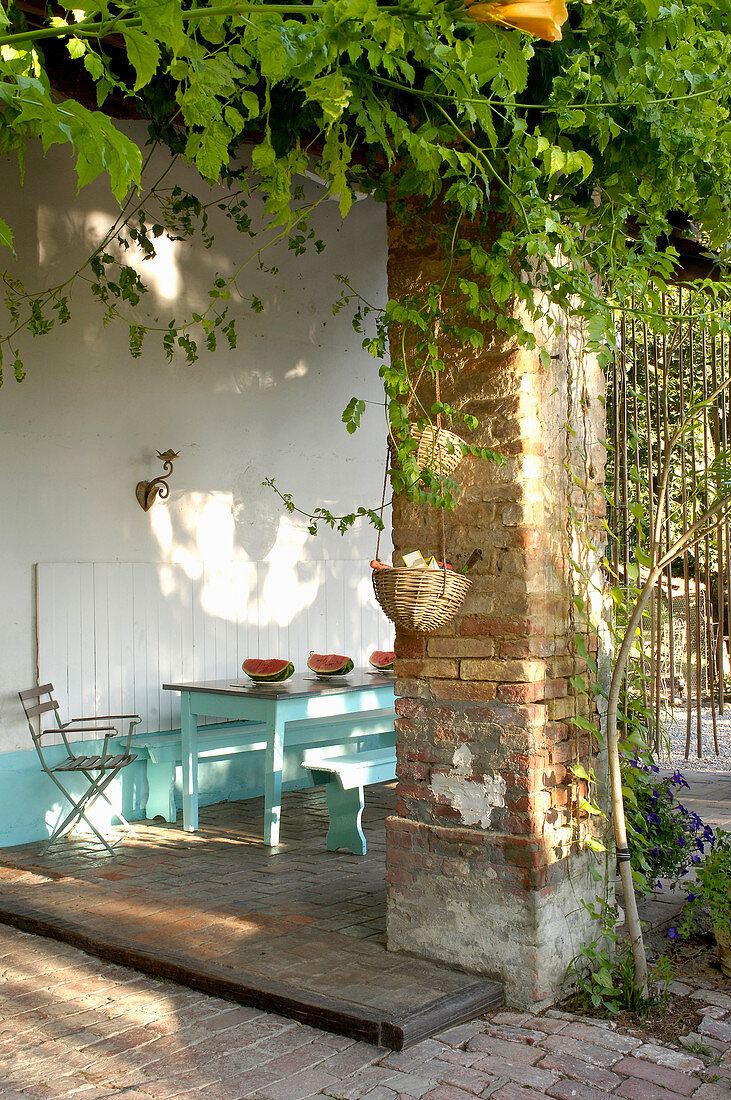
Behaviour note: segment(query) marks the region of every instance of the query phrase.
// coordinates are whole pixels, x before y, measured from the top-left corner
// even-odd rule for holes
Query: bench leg
[[[361,827],[361,817],[364,806],[364,796],[363,787],[343,790],[338,781],[333,780],[326,785],[326,796],[329,815],[329,826],[326,842],[327,850],[333,851],[339,848],[345,848],[358,855],[366,855],[366,839]]]
[[[146,771],[149,791],[145,811],[147,820],[161,815],[167,822],[175,822],[177,815],[174,796],[175,786],[175,765],[171,763],[153,763],[148,760]]]

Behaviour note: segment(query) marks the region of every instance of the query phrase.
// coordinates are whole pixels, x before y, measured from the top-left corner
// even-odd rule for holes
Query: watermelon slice
[[[308,667],[319,676],[326,676],[345,675],[352,671],[354,667],[353,661],[348,656],[335,654],[321,654],[311,653],[307,661]]]
[[[369,658],[369,662],[372,666],[380,671],[393,671],[395,656],[395,651],[374,651]]]
[[[242,663],[242,668],[246,675],[256,682],[283,682],[292,676],[295,670],[294,665],[291,661],[276,659],[247,659]]]

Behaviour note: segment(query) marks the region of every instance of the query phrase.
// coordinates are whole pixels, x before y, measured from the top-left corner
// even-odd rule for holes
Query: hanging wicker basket
[[[376,598],[387,617],[404,631],[419,633],[434,633],[453,619],[462,603],[472,583],[465,575],[451,571],[408,568],[384,568],[374,570],[372,577]]]
[[[461,446],[463,441],[454,433],[439,426],[427,425],[420,431],[416,424],[411,424],[411,433],[418,445],[416,458],[419,469],[422,470],[427,467],[439,476],[450,476],[461,462],[463,457]]]

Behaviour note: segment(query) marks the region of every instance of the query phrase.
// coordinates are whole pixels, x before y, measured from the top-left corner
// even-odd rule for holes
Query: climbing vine
[[[368,192],[419,227],[417,210],[439,204],[444,272],[418,300],[389,301],[383,310],[363,301],[347,272],[335,308],[347,309],[382,375],[386,419],[398,456],[391,487],[427,503],[451,507],[459,490],[451,480],[418,473],[409,425],[409,400],[422,367],[434,376],[444,368],[440,345],[482,347],[489,332],[532,347],[536,318],[550,328],[561,309],[584,320],[588,347],[608,363],[618,309],[645,320],[660,313],[663,282],[673,274],[676,256],[671,229],[680,208],[723,266],[729,231],[730,31],[728,2],[663,5],[637,0],[571,5],[562,40],[548,44],[494,23],[481,24],[459,2],[380,5],[371,0],[331,0],[313,5],[248,3],[187,7],[174,0],[69,7],[67,19],[39,17],[35,26],[16,4],[3,0],[0,17],[0,149],[22,163],[28,140],[72,145],[80,187],[106,172],[121,212],[83,266],[54,287],[26,288],[9,269],[4,276],[7,322],[0,336],[0,353],[19,380],[26,370],[24,334],[45,335],[69,320],[77,287],[85,285],[100,304],[103,321],[127,324],[131,355],[140,356],[145,340],[158,339],[167,357],[182,355],[191,365],[204,350],[236,345],[237,278],[246,265],[277,274],[266,260],[270,245],[284,241],[295,253],[323,247],[309,221],[325,194],[336,196],[345,217],[357,192]],[[140,308],[148,288],[143,274],[126,260],[131,246],[152,258],[163,235],[212,245],[211,208],[223,211],[243,246],[230,270],[214,273],[205,310],[151,324]],[[54,94],[54,79],[61,66],[79,69],[101,111]],[[150,120],[151,144],[143,150],[109,117],[122,101]],[[322,507],[306,510],[311,532],[322,522],[344,532],[358,517],[383,522],[371,501],[340,517]],[[441,415],[464,428],[465,451],[497,457],[467,442],[475,421],[444,402],[416,408],[417,421]],[[175,162],[189,162],[217,192],[185,190],[168,182]],[[696,313],[713,312],[724,285],[707,283],[696,296]],[[357,431],[366,405],[356,394],[342,413],[347,431]],[[253,230],[251,203],[263,203],[269,224],[264,241]],[[321,199],[308,199],[301,181],[314,170],[325,184]],[[154,151],[163,147],[171,160],[153,177]],[[0,220],[0,241],[13,248],[12,226]],[[247,306],[257,312],[262,300],[254,293]],[[284,507],[299,508],[284,488]]]
[[[407,489],[423,502],[452,506],[455,487],[437,479],[418,481],[405,409],[422,366],[433,376],[444,368],[434,336],[437,324],[448,342],[480,348],[488,333],[532,347],[536,319],[551,329],[550,303],[584,320],[592,349],[609,359],[614,309],[652,311],[677,262],[672,216],[681,209],[704,246],[715,251],[722,275],[731,225],[730,0],[688,3],[629,0],[572,3],[565,23],[562,3],[539,4],[544,18],[524,24],[512,17],[516,5],[464,4],[459,0],[406,0],[398,5],[356,0],[280,4],[257,1],[196,5],[169,0],[64,4],[65,18],[3,0],[0,4],[0,150],[22,162],[28,141],[72,146],[79,187],[106,173],[121,210],[118,218],[83,266],[53,287],[26,288],[9,267],[4,276],[6,319],[0,338],[0,353],[20,381],[27,370],[25,333],[42,336],[69,320],[77,287],[85,284],[102,307],[104,320],[127,323],[131,355],[140,355],[145,339],[158,338],[165,353],[194,362],[204,349],[236,345],[236,314],[231,305],[242,266],[263,261],[260,241],[212,279],[208,309],[153,325],[144,316],[145,277],[125,259],[131,245],[150,258],[163,235],[212,243],[210,206],[220,207],[245,244],[252,234],[251,201],[264,203],[268,241],[285,240],[294,251],[320,247],[309,222],[314,204],[304,196],[302,176],[315,171],[345,217],[359,191],[391,205],[392,216],[418,219],[415,210],[439,209],[444,273],[417,301],[389,301],[383,311],[370,313],[347,285],[344,300],[353,305],[355,326],[376,322],[363,338],[381,369],[389,427],[398,457],[395,491]],[[204,183],[222,186],[222,195],[168,186],[169,169],[177,160],[194,166]],[[142,149],[113,119],[122,112],[150,120],[150,146]],[[469,430],[473,425],[446,403],[416,409],[419,422],[442,415]],[[71,72],[80,91],[73,100],[54,92],[60,74]],[[9,257],[14,243],[12,219],[0,209],[0,239]],[[343,417],[349,430],[356,429],[364,409],[357,394]],[[153,150],[167,148],[171,163],[152,179]],[[543,36],[543,41],[514,28],[521,25]],[[262,308],[255,294],[247,305]]]

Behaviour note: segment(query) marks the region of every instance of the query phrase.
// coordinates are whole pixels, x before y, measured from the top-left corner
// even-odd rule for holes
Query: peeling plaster
[[[450,805],[458,811],[465,825],[477,824],[486,829],[491,823],[493,809],[505,806],[504,796],[506,788],[506,781],[501,775],[486,776],[480,781],[469,779],[472,769],[473,757],[468,745],[464,744],[455,750],[453,757],[453,767],[448,774],[436,773],[432,775],[431,789],[435,795],[444,797]]]

